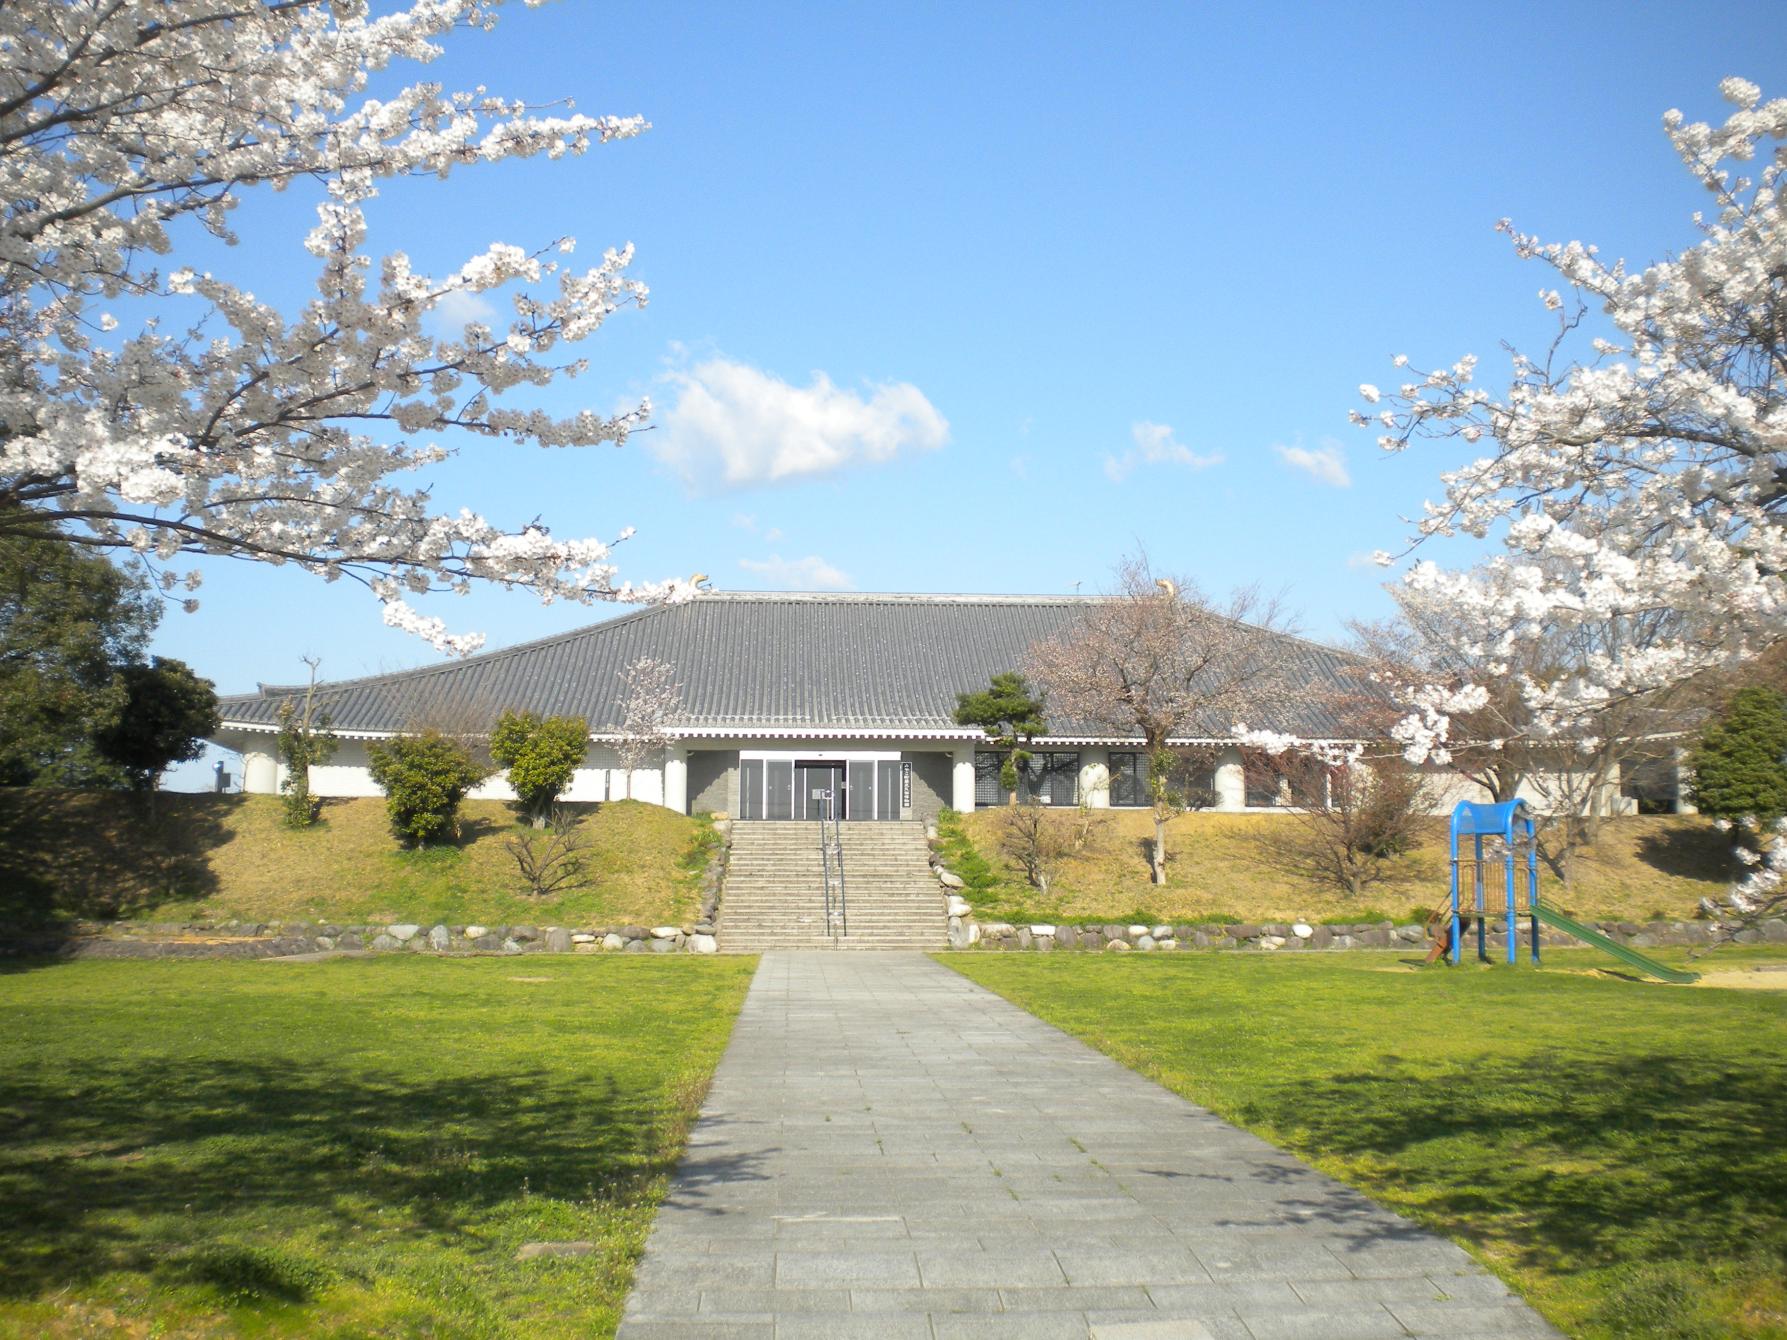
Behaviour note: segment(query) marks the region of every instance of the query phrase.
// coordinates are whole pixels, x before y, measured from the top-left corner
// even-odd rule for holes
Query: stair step
[[[845,822],[838,831],[843,879],[837,926],[848,925],[848,933],[828,934],[824,907],[828,861],[816,825],[810,821],[754,821],[734,823],[717,927],[720,949],[736,953],[788,948],[829,949],[863,948],[938,949],[947,944],[944,896],[929,867],[929,850],[921,823]]]

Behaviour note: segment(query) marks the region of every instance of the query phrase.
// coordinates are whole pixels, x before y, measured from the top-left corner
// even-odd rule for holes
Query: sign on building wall
[[[912,763],[908,761],[902,761],[901,776],[901,809],[908,812],[912,809]]]

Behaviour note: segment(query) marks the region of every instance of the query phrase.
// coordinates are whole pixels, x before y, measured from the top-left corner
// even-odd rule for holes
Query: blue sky
[[[419,268],[442,274],[496,239],[532,246],[572,233],[586,256],[631,240],[651,305],[616,317],[584,347],[593,370],[538,402],[565,411],[653,397],[659,424],[623,449],[551,453],[474,441],[437,475],[436,498],[517,525],[539,515],[560,535],[638,534],[617,552],[629,578],[708,573],[718,588],[1045,592],[1095,589],[1136,546],[1216,593],[1250,581],[1283,594],[1309,636],[1338,638],[1347,619],[1388,609],[1369,551],[1396,548],[1451,457],[1436,449],[1387,458],[1345,418],[1361,381],[1388,382],[1395,353],[1426,367],[1475,351],[1492,379],[1506,366],[1498,343],[1542,344],[1551,325],[1536,296],[1548,274],[1515,259],[1496,219],[1642,261],[1691,244],[1698,198],[1659,127],[1666,108],[1722,120],[1717,80],[1739,73],[1780,94],[1787,36],[1778,4],[1468,6],[623,6],[564,1],[505,13],[494,34],[461,36],[427,77],[653,121],[649,135],[563,162],[522,163],[389,188],[371,211],[373,251],[408,250]],[[231,692],[301,678],[307,653],[334,679],[429,662],[434,651],[383,626],[367,592],[257,565],[210,564],[199,614],[168,613],[156,641]],[[295,309],[313,275],[300,246],[316,200],[296,193],[254,201],[237,216],[245,245],[209,263]],[[497,647],[615,613],[491,591],[421,605]]]

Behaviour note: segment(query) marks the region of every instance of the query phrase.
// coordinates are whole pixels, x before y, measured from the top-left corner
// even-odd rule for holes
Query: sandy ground
[[[1787,964],[1767,964],[1738,969],[1704,972],[1697,986],[1733,989],[1787,991]]]

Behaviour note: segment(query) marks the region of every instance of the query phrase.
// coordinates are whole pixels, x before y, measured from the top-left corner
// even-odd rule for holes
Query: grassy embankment
[[[1092,811],[1084,842],[1061,859],[1047,896],[1026,884],[1019,869],[999,853],[999,810],[982,810],[966,816],[943,816],[944,859],[968,881],[967,896],[984,919],[1043,922],[1192,922],[1204,920],[1347,922],[1383,919],[1418,920],[1445,896],[1448,880],[1445,819],[1429,821],[1419,848],[1397,863],[1391,876],[1356,899],[1296,868],[1285,856],[1285,842],[1296,837],[1296,820],[1286,815],[1193,813],[1181,816],[1168,825],[1168,884],[1158,889],[1149,883],[1147,851],[1152,834],[1152,816],[1140,811]],[[1541,896],[1574,915],[1598,918],[1640,920],[1693,918],[1700,898],[1723,891],[1731,874],[1728,840],[1707,821],[1690,815],[1610,819],[1596,845],[1578,855],[1567,888],[1542,866]],[[1048,815],[1067,835],[1080,832],[1078,811]]]
[[[612,1334],[651,1221],[756,963],[754,959],[645,958],[277,963],[82,963],[0,973],[0,1269],[0,1335],[535,1336]],[[589,1256],[517,1261],[517,1248],[534,1241],[593,1243]]]
[[[1570,1334],[1600,1340],[1639,1336],[1680,1340],[1787,1336],[1787,992],[1653,986],[1569,969],[1607,962],[1574,950],[1551,955],[1550,969],[1409,970],[1376,957],[947,955],[947,964],[1128,1065],[1467,1246]],[[1720,951],[1720,963],[1754,962],[1765,954]]]
[[[578,885],[541,900],[527,895],[503,842],[517,830],[508,806],[492,801],[466,802],[460,842],[426,850],[403,851],[390,833],[382,799],[328,801],[320,824],[298,832],[284,827],[276,797],[160,794],[151,817],[131,796],[0,789],[0,914],[21,922],[79,917],[120,917],[162,921],[234,918],[252,921],[413,922],[679,925],[697,909],[699,873],[714,835],[708,823],[638,802],[612,802],[584,815],[579,825],[587,843],[586,872]]]

